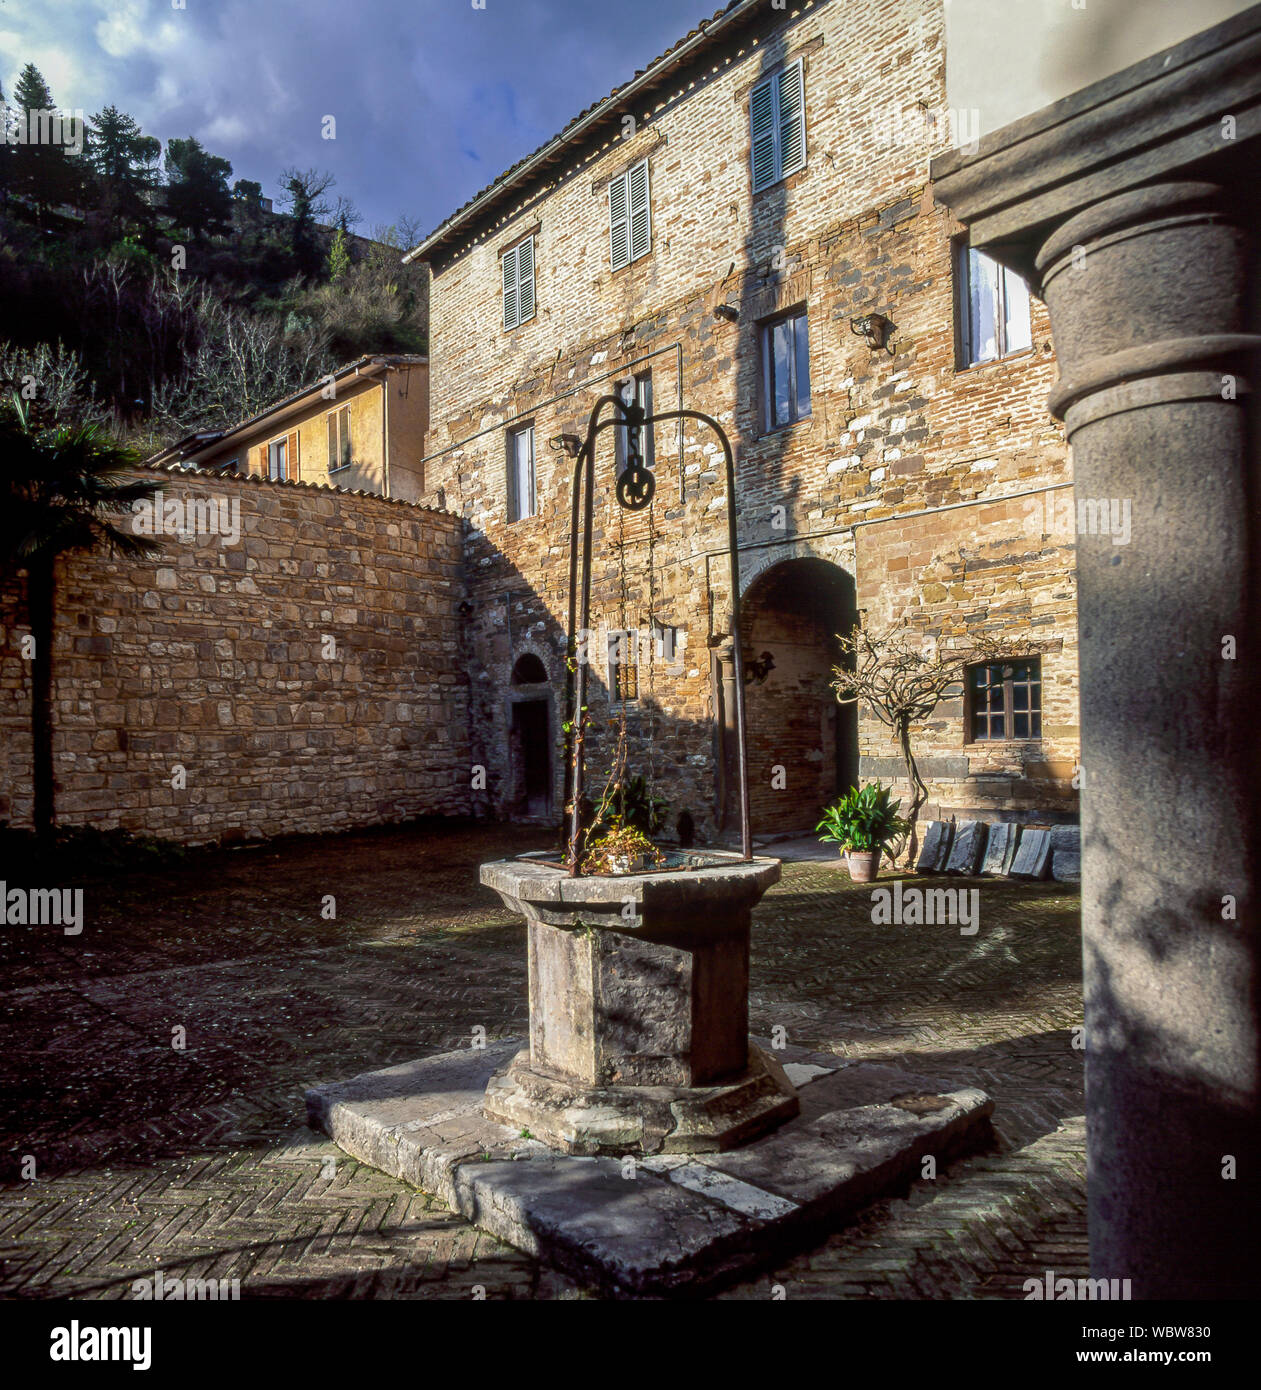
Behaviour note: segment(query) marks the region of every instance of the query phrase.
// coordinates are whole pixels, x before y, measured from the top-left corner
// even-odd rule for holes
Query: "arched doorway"
[[[511,675],[509,738],[510,772],[510,807],[513,818],[546,820],[551,817],[553,804],[551,740],[551,710],[552,698],[546,666],[538,654],[526,652],[515,662]]]
[[[821,808],[858,780],[857,712],[854,706],[839,706],[831,688],[832,670],[841,660],[836,635],[848,631],[857,617],[854,578],[835,564],[815,557],[784,560],[760,574],[741,601],[751,822],[754,835],[814,830]]]

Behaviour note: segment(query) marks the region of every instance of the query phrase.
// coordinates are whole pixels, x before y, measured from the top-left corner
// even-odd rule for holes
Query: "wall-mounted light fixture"
[[[739,311],[737,307],[724,302],[716,305],[714,311],[715,315],[730,322],[736,322],[739,317]]]
[[[759,685],[764,684],[770,673],[775,667],[775,662],[771,653],[764,650],[759,658],[749,658],[744,661],[744,679],[746,684],[754,681]]]
[[[581,446],[581,441],[577,435],[562,433],[549,439],[549,447],[553,452],[562,453],[570,457],[576,457]]]
[[[871,349],[878,350],[885,348],[888,343],[890,335],[895,326],[890,319],[880,313],[873,313],[851,320],[851,330],[855,335],[863,337]]]

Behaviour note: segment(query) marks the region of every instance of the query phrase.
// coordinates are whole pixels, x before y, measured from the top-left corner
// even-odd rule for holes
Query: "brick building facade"
[[[942,705],[916,739],[935,806],[1005,819],[1072,815],[1078,742],[1071,470],[1062,432],[1043,407],[1056,373],[1045,309],[966,251],[927,181],[929,157],[966,136],[967,115],[946,111],[943,10],[918,0],[801,3],[789,11],[756,0],[737,0],[458,211],[411,253],[431,267],[431,400],[423,495],[464,515],[472,762],[487,769],[479,809],[508,816],[558,814],[572,461],[555,447],[561,434],[584,435],[592,402],[609,391],[650,393],[655,409],[700,408],[721,420],[735,446],[754,829],[763,833],[813,826],[820,805],[858,776],[900,780],[887,730],[866,712],[839,709],[827,688],[836,634],[858,617],[871,628],[906,619],[927,637],[986,630],[1039,653],[1041,723],[1009,720],[984,740],[962,698]],[[706,833],[730,821],[731,625],[722,457],[716,438],[692,421],[658,425],[651,442],[657,494],[647,513],[623,513],[613,498],[615,438],[601,435],[595,508],[590,779],[606,767],[611,721],[626,713],[632,764]],[[635,672],[613,670],[608,632],[656,632]],[[886,344],[860,333],[872,313],[891,323]]]

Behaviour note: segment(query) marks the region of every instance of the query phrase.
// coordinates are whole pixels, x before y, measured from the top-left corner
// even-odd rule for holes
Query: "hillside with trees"
[[[0,391],[19,394],[34,418],[50,423],[99,422],[118,440],[147,453],[192,431],[220,428],[255,412],[349,359],[371,352],[424,352],[427,345],[427,281],[425,268],[400,263],[417,230],[405,220],[357,236],[358,214],[350,200],[335,195],[331,174],[292,167],[279,173],[280,205],[273,210],[260,182],[234,177],[232,165],[190,136],[159,140],[113,104],[85,119],[80,139],[68,123],[51,139],[47,113],[57,110],[54,95],[35,66],[27,63],[3,107],[7,137],[0,142]]]

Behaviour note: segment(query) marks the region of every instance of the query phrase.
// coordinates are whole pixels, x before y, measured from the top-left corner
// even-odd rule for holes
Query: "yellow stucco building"
[[[428,357],[421,355],[366,355],[228,430],[191,434],[149,459],[150,464],[177,464],[359,490],[402,500],[417,501],[424,489],[422,461],[428,422]]]

